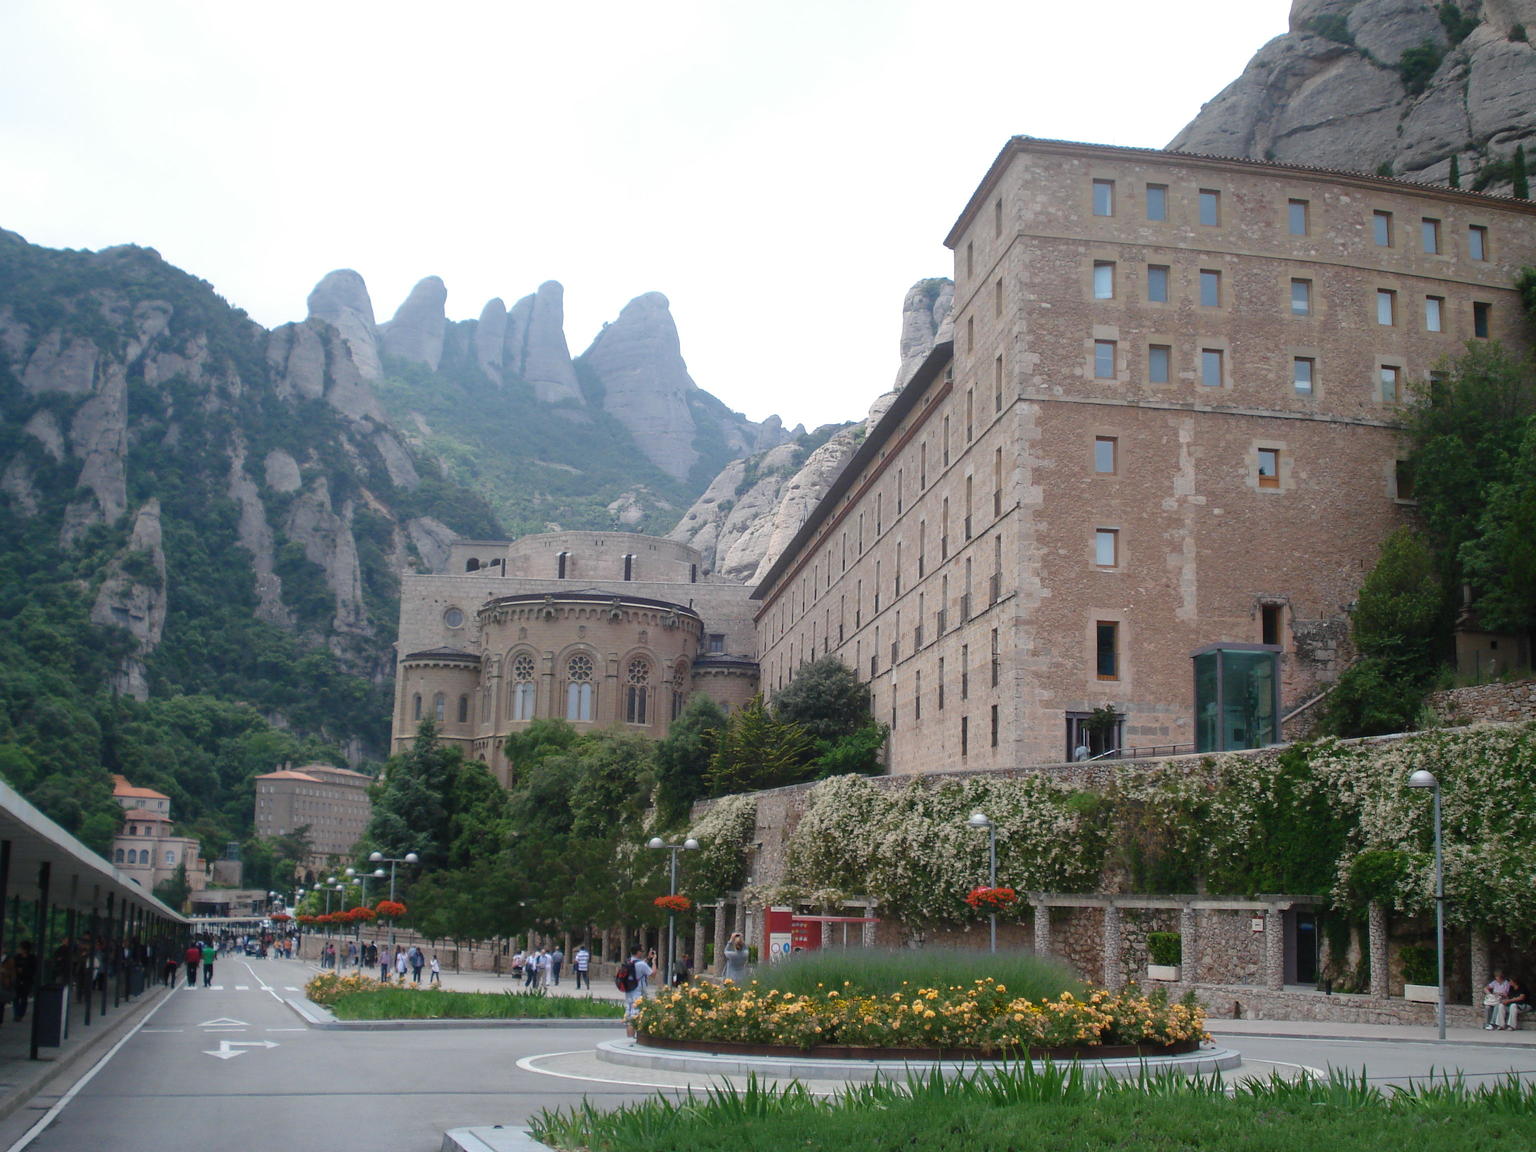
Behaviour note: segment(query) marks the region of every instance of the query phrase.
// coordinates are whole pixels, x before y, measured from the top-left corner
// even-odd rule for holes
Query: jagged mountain
[[[641,531],[662,531],[729,460],[802,437],[803,428],[787,431],[777,416],[758,424],[731,410],[691,380],[666,296],[652,292],[633,299],[578,358],[572,358],[564,333],[563,286],[549,281],[508,309],[499,298],[487,302],[476,320],[446,320],[447,289],[436,276],[419,282],[389,322],[374,325],[366,291],[352,273],[332,273],[311,296],[311,315],[330,320],[359,343],[370,343],[381,364],[379,393],[390,415],[453,474],[483,493],[513,531],[620,526]]]
[[[878,421],[936,344],[952,338],[953,282],[943,277],[921,280],[908,291],[903,303],[899,346],[900,364],[894,389],[877,397],[863,421],[843,426],[824,426],[811,436],[728,463],[668,535],[697,548],[704,554],[707,571],[752,584],[765,574],[804,523],[861,442],[867,430]]]
[[[1259,49],[1241,76],[1207,104],[1167,146],[1172,149],[1389,174],[1409,179],[1449,183],[1454,159],[1461,187],[1508,193],[1513,152],[1536,136],[1536,54],[1526,30],[1536,31],[1536,0],[1463,0],[1462,4],[1415,0],[1293,0],[1288,31]]]

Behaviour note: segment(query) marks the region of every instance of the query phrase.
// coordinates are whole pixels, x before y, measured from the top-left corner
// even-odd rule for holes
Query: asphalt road
[[[296,992],[309,971],[295,962],[221,960],[213,989],[180,987],[71,1095],[38,1098],[29,1117],[19,1113],[0,1134],[0,1147],[27,1152],[204,1152],[219,1148],[280,1148],[287,1152],[343,1148],[375,1152],[435,1152],[447,1128],[521,1123],[541,1109],[569,1107],[585,1097],[601,1108],[649,1095],[655,1088],[611,1081],[646,1078],[644,1072],[599,1065],[579,1055],[530,1062],[558,1076],[517,1066],[522,1058],[554,1053],[580,1053],[615,1035],[613,1027],[562,1029],[530,1028],[352,1032],[311,1029],[280,999]],[[1302,1069],[1366,1068],[1373,1081],[1399,1083],[1445,1071],[1462,1070],[1472,1081],[1514,1071],[1536,1080],[1536,1050],[1474,1045],[1234,1036],[1218,1041],[1243,1053],[1247,1075],[1299,1075]],[[48,1124],[24,1143],[17,1138],[52,1105],[59,1105]]]

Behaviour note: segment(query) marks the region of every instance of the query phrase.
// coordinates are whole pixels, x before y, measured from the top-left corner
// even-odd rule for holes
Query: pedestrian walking
[[[591,992],[590,971],[591,952],[584,942],[573,955],[573,965],[577,990],[581,989],[584,982],[588,991]]]
[[[212,942],[208,941],[204,945],[202,952],[202,963],[203,987],[208,988],[212,986],[214,964],[217,957],[217,951]]]
[[[629,1021],[635,1016],[637,1003],[646,997],[648,982],[653,970],[644,957],[642,947],[637,945],[631,949],[630,958],[621,965],[616,977],[616,986],[623,992],[625,999],[625,1009],[624,1018]]]
[[[561,973],[565,958],[563,951],[557,943],[550,955],[549,966],[550,981],[555,985],[559,986]]]
[[[429,984],[434,985],[441,986],[441,982],[440,978],[441,972],[438,956],[434,953],[430,962],[430,971]]]
[[[388,950],[386,945],[386,948],[378,950],[379,978],[381,983],[388,983],[390,978],[390,959]]]
[[[406,950],[397,944],[395,952],[395,966],[398,984],[405,984],[408,963],[408,958]]]
[[[184,960],[186,967],[187,987],[195,987],[198,967],[202,959],[202,948],[195,939],[188,947],[184,954]]]
[[[421,981],[421,974],[424,966],[425,958],[418,946],[413,945],[408,954],[409,965],[411,970],[413,983],[419,985]]]

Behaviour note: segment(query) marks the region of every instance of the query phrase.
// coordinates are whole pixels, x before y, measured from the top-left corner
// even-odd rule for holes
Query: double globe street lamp
[[[700,849],[700,843],[690,836],[680,844],[669,845],[660,837],[653,837],[647,844],[648,849],[665,850],[670,853],[669,897],[675,897],[677,893],[678,852]],[[663,987],[670,982],[675,962],[675,910],[669,907],[668,913],[668,943],[662,981]]]
[[[391,903],[395,903],[396,887],[396,867],[400,862],[413,865],[419,862],[419,855],[414,852],[407,852],[404,856],[397,858],[386,857],[380,851],[374,851],[369,856],[369,862],[378,865],[389,863],[390,899]],[[390,946],[395,944],[394,922],[391,918]],[[383,868],[377,868],[375,874],[381,876]]]

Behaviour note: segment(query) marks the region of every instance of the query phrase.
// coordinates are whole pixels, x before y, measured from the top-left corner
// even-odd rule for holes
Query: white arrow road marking
[[[246,1022],[231,1018],[218,1018],[200,1023],[196,1027],[205,1028],[230,1027],[249,1027],[250,1025]]]
[[[204,1050],[204,1054],[225,1060],[244,1054],[244,1049],[253,1047],[266,1048],[270,1049],[278,1046],[277,1042],[265,1041],[245,1042],[221,1041],[219,1050]]]

